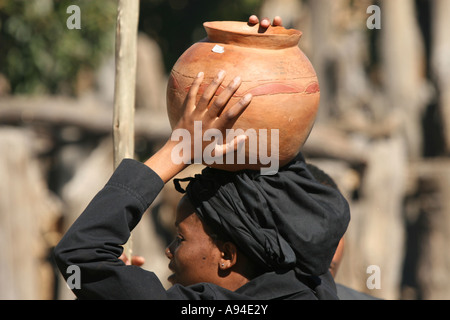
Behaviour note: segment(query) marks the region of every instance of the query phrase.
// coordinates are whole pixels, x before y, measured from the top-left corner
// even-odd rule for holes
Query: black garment
[[[348,203],[337,189],[317,182],[307,168],[303,157],[300,153],[296,158],[282,168],[274,175],[262,175],[257,170],[244,170],[237,172],[230,172],[206,167],[202,173],[191,179],[186,191],[198,214],[206,223],[227,236],[254,262],[264,269],[278,271],[296,269],[298,273],[316,276],[327,272],[338,244],[347,229],[350,217]]]
[[[61,272],[66,279],[72,274],[66,269],[72,265],[79,266],[81,275],[81,289],[72,289],[79,299],[248,299],[336,299],[336,290],[334,282],[329,273],[319,277],[303,276],[300,280],[294,270],[283,272],[268,272],[252,280],[234,292],[209,283],[203,283],[185,287],[176,285],[166,291],[155,274],[136,266],[127,266],[118,258],[122,252],[122,245],[128,240],[131,230],[137,225],[142,215],[161,190],[164,185],[159,176],[140,162],[128,159],[122,162],[103,189],[96,196],[64,236],[55,249],[55,259]]]

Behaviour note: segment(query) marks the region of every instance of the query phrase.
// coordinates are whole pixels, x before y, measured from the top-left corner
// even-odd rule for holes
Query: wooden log
[[[108,134],[112,133],[113,128],[111,124],[113,120],[113,114],[111,106],[107,105],[99,100],[90,98],[82,99],[77,99],[61,96],[41,96],[37,97],[15,96],[0,99],[0,124],[7,125],[16,125],[25,124],[29,125],[38,124],[43,124],[51,126],[75,126],[83,130],[96,134]],[[136,111],[135,123],[134,124],[136,136],[140,136],[148,140],[155,142],[166,140],[169,137],[171,130],[166,112],[157,112],[144,109]]]
[[[314,127],[308,139],[302,149],[302,151],[306,157],[317,157],[342,160],[354,165],[364,165],[368,160],[363,148],[351,139],[345,132],[330,125],[325,125],[321,123],[317,123]],[[331,140],[330,137],[334,137]]]

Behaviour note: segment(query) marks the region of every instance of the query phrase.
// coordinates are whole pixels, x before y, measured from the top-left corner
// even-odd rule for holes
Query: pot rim
[[[202,23],[205,29],[209,39],[213,42],[223,43],[247,46],[265,48],[285,48],[295,46],[297,46],[302,35],[301,31],[294,29],[286,29],[280,26],[270,26],[263,32],[260,31],[259,24],[251,25],[245,22],[235,21],[211,21]]]

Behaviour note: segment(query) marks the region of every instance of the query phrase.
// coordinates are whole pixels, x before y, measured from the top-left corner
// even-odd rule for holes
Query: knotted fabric
[[[243,253],[261,268],[268,270],[281,271],[294,269],[301,274],[312,275],[320,275],[327,272],[339,241],[347,229],[350,218],[348,203],[338,190],[317,182],[307,168],[303,157],[300,153],[296,158],[273,175],[261,175],[259,171],[247,170],[232,172],[211,168],[205,168],[202,173],[186,179],[175,179],[175,186],[181,192],[186,192],[198,215],[210,227],[229,237]],[[180,181],[190,181],[185,190],[180,187]]]

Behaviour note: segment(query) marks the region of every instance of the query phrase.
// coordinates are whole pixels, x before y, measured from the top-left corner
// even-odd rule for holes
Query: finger
[[[119,258],[121,260],[127,265],[130,265],[130,263],[127,257],[123,252]]]
[[[268,18],[263,18],[260,23],[260,26],[263,28],[268,28],[271,24],[270,19]]]
[[[132,265],[141,266],[145,263],[145,258],[141,256],[132,256]]]
[[[241,78],[238,76],[231,81],[227,87],[214,101],[208,110],[207,114],[208,114],[210,118],[213,118],[218,117],[229,101],[241,84]]]
[[[199,89],[202,82],[203,82],[204,74],[203,72],[199,72],[197,76],[194,80],[188,92],[186,99],[186,104],[185,108],[186,112],[191,112],[195,107],[196,100],[198,92]]]
[[[239,117],[246,109],[249,105],[252,99],[252,95],[251,94],[247,94],[242,98],[234,105],[219,117],[218,120],[217,127],[221,127],[225,129],[227,128],[231,128],[236,121]]]
[[[275,16],[273,20],[273,26],[282,26],[282,20],[280,16]]]
[[[217,144],[215,147],[214,152],[214,157],[221,157],[228,153],[232,153],[240,151],[241,149],[244,145],[247,138],[247,136],[245,135],[240,135],[235,137],[234,136],[233,140],[221,145]]]
[[[210,102],[214,96],[218,88],[219,88],[223,81],[225,76],[225,71],[221,70],[216,76],[211,83],[205,90],[200,99],[198,104],[197,105],[197,109],[198,111],[202,111],[206,110]]]
[[[248,24],[251,25],[255,25],[259,23],[259,20],[257,16],[256,15],[252,15],[249,17]]]

